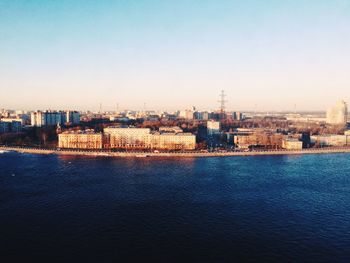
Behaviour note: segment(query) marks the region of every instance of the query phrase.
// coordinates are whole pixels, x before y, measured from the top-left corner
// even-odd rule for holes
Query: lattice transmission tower
[[[225,108],[225,104],[227,101],[225,100],[226,96],[225,92],[223,91],[225,90],[221,90],[220,96],[220,100],[218,101],[220,104],[220,120],[222,120],[226,119]]]
[[[224,114],[225,112],[225,104],[227,101],[226,99],[225,101],[226,95],[224,90],[221,90],[220,96],[220,100],[218,101],[220,104],[220,110],[221,114]]]

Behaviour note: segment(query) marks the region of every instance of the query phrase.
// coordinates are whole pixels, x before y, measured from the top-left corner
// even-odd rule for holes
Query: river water
[[[71,262],[122,262],[126,261],[169,262],[189,261],[194,262],[230,262],[234,261],[285,262],[350,262],[350,154],[328,154],[320,155],[233,157],[172,159],[162,158],[124,158],[82,157],[5,153],[0,155],[0,256],[10,262],[22,261]]]

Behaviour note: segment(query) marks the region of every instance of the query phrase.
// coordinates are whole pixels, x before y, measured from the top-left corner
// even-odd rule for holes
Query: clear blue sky
[[[215,0],[175,0],[171,1],[95,0],[52,0],[0,0],[0,108],[37,109],[63,109],[67,108],[86,109],[97,109],[101,101],[104,109],[114,109],[117,101],[121,108],[142,108],[144,103],[151,109],[169,109],[184,108],[194,105],[201,109],[213,109],[218,107],[218,96],[221,89],[226,90],[229,110],[250,110],[256,105],[257,110],[283,110],[294,109],[294,103],[299,110],[322,110],[341,98],[350,102],[350,1],[344,0],[254,0],[235,1]]]

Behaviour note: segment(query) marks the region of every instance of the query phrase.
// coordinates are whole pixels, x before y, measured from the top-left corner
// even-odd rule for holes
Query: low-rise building
[[[172,126],[174,127],[160,127],[159,130],[160,133],[182,133],[183,131],[180,127],[176,126]]]
[[[286,138],[282,140],[282,147],[283,149],[292,150],[301,150],[303,147],[303,142],[298,140],[299,139],[291,138]]]
[[[315,135],[311,136],[311,143],[312,143],[318,146],[343,146],[350,145],[350,136],[344,135],[338,135],[332,134],[330,135]]]

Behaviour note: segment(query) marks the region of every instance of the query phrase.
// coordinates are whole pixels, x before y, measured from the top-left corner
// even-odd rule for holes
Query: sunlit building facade
[[[150,129],[148,128],[130,128],[112,127],[108,127],[104,129],[104,134],[109,137],[110,147],[113,148],[147,148],[147,147],[150,143]]]
[[[61,148],[82,149],[102,149],[103,147],[103,134],[101,133],[96,133],[93,131],[86,130],[88,131],[67,131],[60,134],[58,134],[58,147]]]
[[[63,125],[67,123],[72,124],[79,124],[80,122],[80,113],[76,111],[37,111],[31,113],[31,126],[41,127],[44,126],[54,126],[58,124]]]
[[[302,150],[303,146],[303,142],[297,139],[293,138],[286,138],[282,140],[282,147],[283,149],[292,150]]]
[[[345,125],[347,122],[347,103],[344,101],[339,101],[335,106],[328,109],[327,114],[327,120],[326,118],[327,123],[335,125]]]
[[[207,132],[208,136],[212,136],[216,134],[219,134],[220,132],[220,122],[211,120],[207,122]]]
[[[104,129],[105,136],[108,136],[110,144],[110,148],[123,148],[146,149],[158,149],[177,150],[181,149],[186,150],[194,150],[196,146],[196,138],[194,134],[188,133],[183,133],[181,129],[177,127],[164,127],[160,129],[160,132],[153,132],[148,128],[127,128],[113,127],[109,127]]]

